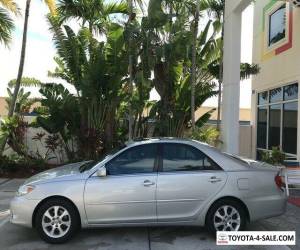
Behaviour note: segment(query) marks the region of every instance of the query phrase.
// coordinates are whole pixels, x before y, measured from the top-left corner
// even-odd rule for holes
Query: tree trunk
[[[196,52],[197,40],[199,21],[199,0],[197,0],[195,12],[194,28],[193,35],[192,55],[192,62],[191,89],[191,113],[192,127],[193,132],[195,128],[195,95],[196,75]]]
[[[129,54],[129,91],[130,95],[128,111],[128,124],[129,128],[128,133],[128,140],[131,141],[132,141],[133,137],[133,119],[132,102],[131,97],[132,99],[133,89],[133,58],[131,44],[131,32],[129,32],[129,40],[128,44]],[[129,12],[129,24],[128,22],[129,26],[132,20],[133,8],[133,4],[132,0],[128,0]]]
[[[11,104],[9,108],[9,110],[8,117],[14,116],[13,115],[16,103],[19,90],[20,89],[21,81],[23,73],[25,59],[26,49],[27,37],[28,23],[30,6],[31,0],[27,0],[26,2],[25,17],[23,31],[22,45],[20,61],[16,83],[14,90],[14,91]]]
[[[8,117],[12,117],[14,113],[15,108],[20,87],[23,73],[25,59],[26,49],[27,35],[28,23],[30,7],[31,0],[26,0],[25,16],[23,29],[23,33],[22,44],[20,60],[17,78],[10,106],[9,107]],[[0,147],[0,151],[1,155],[4,150],[7,140],[6,138]]]
[[[224,31],[224,21],[225,5],[225,1],[223,0],[222,2],[223,6],[223,10],[222,14],[219,18],[222,23],[221,42],[222,45],[220,58],[219,73],[219,78],[218,85],[219,83],[218,92],[218,99],[217,124],[217,130],[220,131],[221,115],[221,107],[222,91],[223,73],[223,49]],[[222,20],[222,15],[223,16],[223,22]]]

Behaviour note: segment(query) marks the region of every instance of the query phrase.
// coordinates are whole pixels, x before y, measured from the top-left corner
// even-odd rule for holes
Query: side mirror
[[[101,167],[101,168],[97,170],[97,176],[100,177],[106,177],[107,176],[107,172],[105,167]]]

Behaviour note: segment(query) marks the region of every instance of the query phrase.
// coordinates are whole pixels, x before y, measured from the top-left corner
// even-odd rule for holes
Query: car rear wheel
[[[234,200],[219,200],[213,204],[209,211],[207,215],[206,221],[206,225],[209,231],[213,233],[217,231],[240,231],[245,229],[246,223],[246,211],[240,203]]]
[[[71,238],[80,227],[80,222],[78,214],[76,208],[69,202],[65,200],[59,199],[54,199],[47,201],[40,206],[37,212],[35,220],[35,225],[37,230],[39,234],[42,239],[49,243],[61,243],[65,242]]]

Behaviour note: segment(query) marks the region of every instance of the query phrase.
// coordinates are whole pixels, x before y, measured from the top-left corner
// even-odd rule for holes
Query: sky
[[[26,56],[23,76],[32,77],[36,78],[44,82],[63,82],[55,79],[47,77],[49,69],[51,72],[55,67],[55,63],[53,59],[56,53],[52,40],[52,35],[49,30],[49,26],[45,17],[48,12],[48,9],[42,1],[31,1],[31,10],[29,20],[29,27],[28,32]],[[16,78],[19,64],[22,38],[23,22],[23,17],[15,18],[16,29],[13,34],[13,39],[9,49],[0,44],[0,96],[7,96],[6,88],[9,80]],[[253,13],[253,6],[249,6],[243,13],[242,34],[242,52],[241,58],[242,62],[252,63],[252,39],[253,29],[252,25]],[[250,108],[251,104],[251,80],[246,80],[241,83],[240,103],[240,107],[245,108]],[[217,98],[211,98],[205,102],[205,106],[217,106]],[[21,0],[16,0],[21,9],[22,13],[24,13],[25,3],[27,1]],[[33,96],[38,96],[38,89],[34,88],[29,88]],[[152,99],[156,99],[158,94],[152,91],[151,96]],[[68,85],[69,90],[73,88]]]

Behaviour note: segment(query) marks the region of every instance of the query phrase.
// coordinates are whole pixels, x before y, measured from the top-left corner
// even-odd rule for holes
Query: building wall
[[[265,17],[285,2],[282,1],[268,0],[260,0],[255,2],[254,13],[253,46],[253,63],[259,64],[261,69],[260,74],[252,78],[252,102],[251,123],[253,127],[253,137],[252,156],[255,157],[256,151],[256,136],[257,97],[257,93],[292,83],[298,82],[300,85],[300,62],[299,58],[300,54],[300,34],[299,30],[300,24],[300,8],[296,8],[287,3],[287,16],[288,20],[287,31],[288,37],[277,46],[268,48],[267,44],[268,30],[268,25],[269,19]],[[296,135],[298,139],[297,156],[299,161],[300,151],[299,141],[300,143],[299,125],[298,128],[298,134]],[[298,104],[298,124],[300,124],[299,115],[299,101]]]
[[[7,105],[5,99],[5,97],[0,97],[0,117],[6,116],[8,111],[7,110]]]

